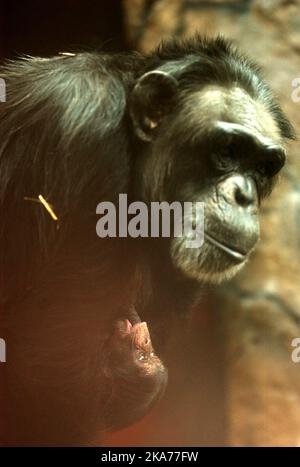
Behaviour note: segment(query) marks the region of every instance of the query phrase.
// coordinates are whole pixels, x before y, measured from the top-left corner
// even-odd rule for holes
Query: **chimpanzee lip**
[[[140,321],[133,323],[128,319],[124,319],[123,322],[124,329],[125,333],[130,333],[136,331],[136,329],[140,327],[140,326],[145,323]]]
[[[124,323],[125,325],[125,331],[129,333],[131,331],[132,327],[133,327],[131,322],[127,319],[126,319]]]
[[[211,235],[212,234],[205,233],[205,239],[210,243],[226,253],[240,262],[244,261],[247,257],[247,253],[238,249],[234,246],[226,244],[223,242],[221,242]]]

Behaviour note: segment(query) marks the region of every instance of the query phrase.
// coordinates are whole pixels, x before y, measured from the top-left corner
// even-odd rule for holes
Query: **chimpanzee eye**
[[[277,174],[278,170],[278,166],[276,162],[277,161],[266,160],[268,161],[261,162],[261,163],[257,165],[257,171],[262,175],[266,177],[271,177]]]
[[[285,163],[286,157],[285,151],[282,147],[275,145],[270,145],[265,149],[261,157],[260,155],[260,160],[257,161],[256,168],[257,172],[261,175],[268,178],[272,178],[281,170]]]
[[[236,144],[235,142],[232,142],[228,144],[221,150],[221,155],[222,157],[233,158],[236,156],[237,151]]]
[[[233,167],[234,162],[236,158],[237,152],[236,144],[233,142],[223,147],[218,147],[212,155],[212,161],[216,169],[221,170],[228,170],[228,169]]]
[[[266,174],[266,169],[265,164],[261,163],[257,165],[256,169],[259,174],[265,176]]]

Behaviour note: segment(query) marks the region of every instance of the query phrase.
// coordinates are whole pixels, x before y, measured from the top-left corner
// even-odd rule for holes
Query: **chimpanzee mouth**
[[[243,251],[237,250],[237,248],[227,244],[225,244],[219,241],[213,237],[209,234],[205,233],[205,239],[210,243],[215,246],[219,249],[225,252],[239,262],[244,262],[247,258],[247,253]]]
[[[134,334],[139,327],[140,329],[140,326],[145,324],[145,322],[138,321],[134,322],[133,322],[128,319],[123,319],[125,320],[122,320],[123,331],[127,334],[133,333]]]
[[[127,319],[125,319],[124,322],[125,332],[130,333],[131,330],[133,326],[131,322]]]

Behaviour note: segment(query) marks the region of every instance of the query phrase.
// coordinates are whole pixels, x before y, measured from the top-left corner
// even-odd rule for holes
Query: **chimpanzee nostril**
[[[253,204],[254,203],[254,199],[253,192],[252,188],[248,189],[248,187],[242,187],[238,185],[237,185],[234,192],[234,196],[236,203],[242,207],[247,207]]]
[[[234,174],[221,182],[218,186],[217,190],[218,196],[222,197],[229,205],[245,208],[250,208],[258,206],[258,197],[257,192],[256,185],[252,177],[241,175],[236,175]]]
[[[257,201],[256,187],[252,179],[244,177],[240,177],[235,180],[233,188],[233,198],[235,203],[240,206],[246,208],[255,205]]]

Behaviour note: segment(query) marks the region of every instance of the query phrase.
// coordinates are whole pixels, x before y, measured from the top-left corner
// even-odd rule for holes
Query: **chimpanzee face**
[[[201,90],[191,89],[180,92],[172,77],[169,84],[170,107],[174,106],[174,112],[170,111],[165,102],[165,114],[153,112],[145,121],[150,126],[137,133],[142,139],[147,140],[137,164],[139,168],[138,173],[143,179],[141,196],[147,201],[159,201],[200,202],[204,203],[204,242],[199,248],[189,248],[190,234],[172,238],[169,245],[171,258],[175,266],[188,276],[197,280],[215,283],[230,278],[240,270],[247,261],[259,238],[259,208],[261,201],[272,189],[274,178],[285,163],[285,153],[279,128],[274,117],[263,103],[255,101],[246,91],[235,85],[227,88],[215,85],[204,86]]]

